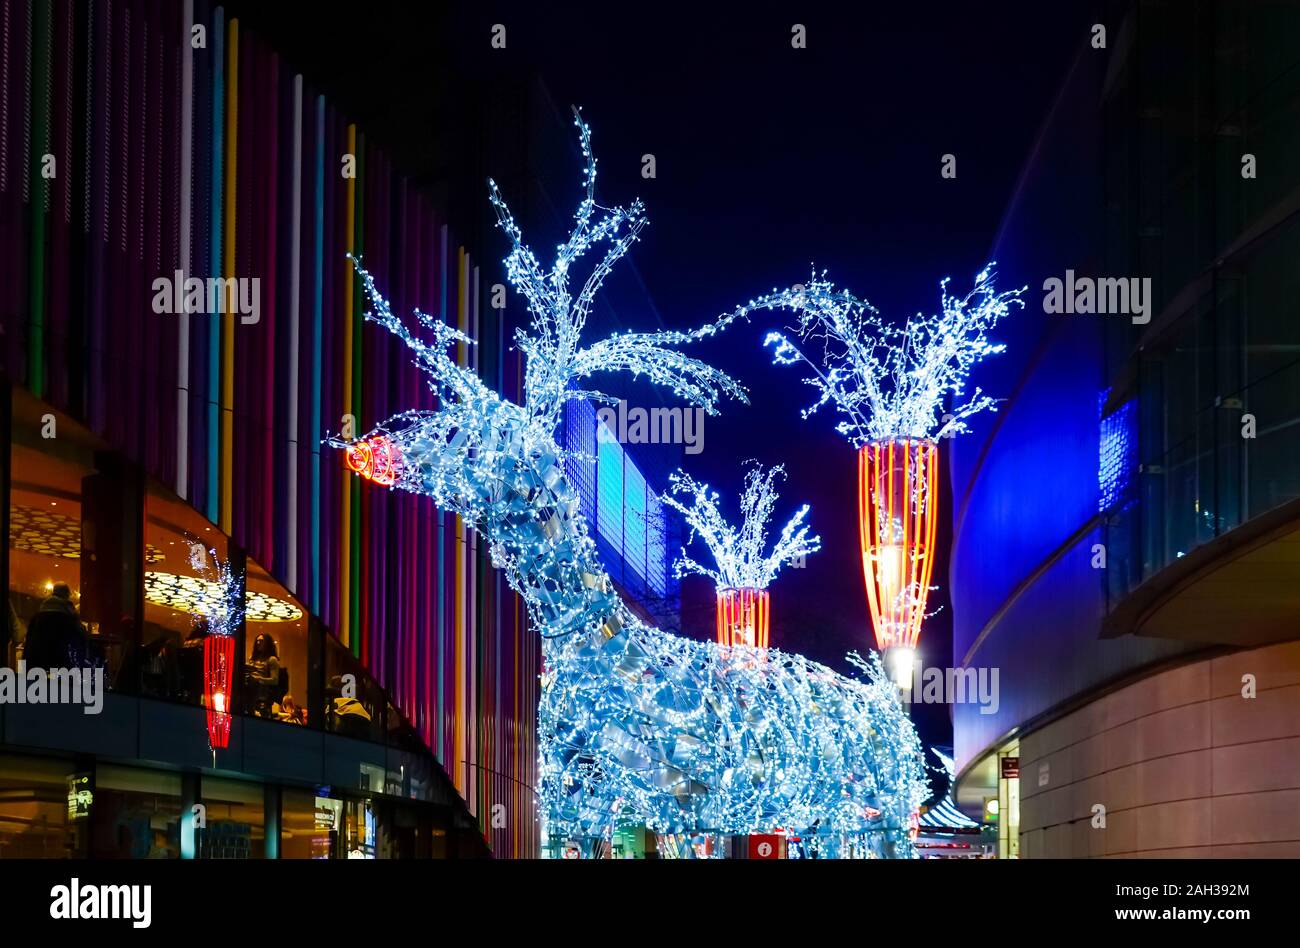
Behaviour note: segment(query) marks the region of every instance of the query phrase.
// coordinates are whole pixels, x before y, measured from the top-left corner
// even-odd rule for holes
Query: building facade
[[[37,0],[0,6],[0,328],[4,341],[4,561],[14,618],[5,631],[6,661],[17,662],[24,630],[60,582],[65,582],[113,688],[104,714],[137,721],[111,741],[80,717],[66,741],[25,709],[1,706],[0,785],[49,778],[32,797],[45,801],[62,778],[94,781],[88,836],[71,851],[97,853],[101,800],[154,779],[178,809],[216,785],[243,807],[234,823],[246,828],[261,799],[262,854],[311,854],[284,841],[285,827],[335,819],[372,855],[388,819],[417,827],[411,852],[531,856],[537,853],[535,725],[540,647],[517,597],[504,585],[474,532],[421,497],[362,489],[323,438],[362,431],[400,410],[430,407],[432,396],[396,339],[362,319],[366,305],[347,255],[359,256],[400,313],[418,308],[440,316],[477,340],[457,354],[511,398],[520,388],[520,362],[507,343],[506,314],[487,307],[484,275],[437,206],[276,52],[207,0]],[[195,541],[245,570],[248,616],[240,632],[231,746],[211,756],[184,650],[198,575],[182,552]],[[284,677],[270,698],[245,676],[270,639]],[[357,681],[364,715],[341,714],[344,683]],[[29,855],[21,832],[0,812],[0,840]],[[175,856],[166,818],[145,850]]]
[[[971,704],[954,707],[958,803],[970,814],[997,812],[1001,856],[1300,856],[1300,365],[1300,322],[1293,317],[1300,284],[1300,125],[1294,4],[1138,3],[1104,4],[1105,50],[1084,40],[1004,222],[994,255],[1029,288],[1029,305],[1006,328],[1007,350],[978,381],[1007,400],[970,437],[954,441],[952,473],[956,513],[951,575],[956,663],[1000,669],[1001,697],[995,714]],[[1109,314],[1051,312],[1046,280],[1124,279],[1128,304]]]

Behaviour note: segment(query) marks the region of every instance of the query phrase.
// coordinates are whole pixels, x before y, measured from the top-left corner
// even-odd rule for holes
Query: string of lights
[[[977,388],[961,403],[969,373],[978,362],[1005,349],[986,335],[1014,306],[1023,306],[1023,288],[997,293],[994,284],[994,262],[977,274],[972,290],[961,298],[948,293],[949,277],[941,281],[941,311],[927,316],[919,312],[900,327],[883,319],[876,308],[814,272],[806,286],[800,284],[753,299],[727,316],[735,319],[761,309],[790,310],[798,315],[791,331],[802,346],[780,331],[769,332],[764,345],[773,347],[773,362],[784,365],[804,364],[812,373],[803,380],[818,391],[818,399],[802,413],[806,419],[830,401],[845,418],[836,427],[855,447],[904,438],[934,440],[967,430],[966,419],[984,410],[996,410],[996,401]],[[941,414],[945,399],[954,401],[949,413]]]
[[[602,209],[593,202],[595,165],[586,124],[575,114],[586,165],[574,230],[544,273],[493,183],[490,197],[514,249],[506,260],[509,281],[528,299],[531,326],[515,335],[525,359],[525,404],[503,399],[447,354],[449,345],[471,341],[433,317],[416,313],[425,343],[395,316],[370,275],[356,263],[372,308],[367,317],[402,338],[440,400],[437,410],[401,412],[358,440],[330,437],[352,470],[382,486],[428,495],[440,508],[460,515],[487,540],[493,562],[526,603],[531,622],[544,638],[538,730],[544,839],[604,837],[620,824],[640,824],[660,833],[713,832],[735,834],[791,828],[828,835],[857,834],[877,855],[911,856],[910,824],[927,791],[921,747],[896,692],[873,659],[860,679],[849,679],[798,655],[771,650],[765,663],[736,661],[736,651],[664,633],[639,621],[620,598],[602,565],[575,492],[565,478],[555,434],[565,400],[608,397],[572,384],[599,370],[628,371],[669,387],[680,399],[714,413],[722,395],[743,399],[745,390],[725,373],[668,348],[698,340],[723,329],[733,316],[692,332],[622,333],[583,348],[580,337],[591,299],[612,264],[626,253],[646,219],[638,201],[626,209]],[[576,296],[568,289],[574,262],[600,241],[610,245]],[[777,550],[782,556],[813,543],[798,526],[807,508],[792,520]],[[755,514],[774,503],[770,474],[755,495]]]
[[[234,636],[237,632],[245,609],[242,575],[233,571],[228,561],[221,558],[214,549],[205,550],[201,544],[193,543],[190,547],[189,558],[191,567],[198,573],[201,592],[185,600],[185,607],[207,631],[209,635]]]
[[[206,627],[202,640],[204,677],[204,702],[209,743],[215,767],[216,750],[228,747],[230,737],[236,634],[244,614],[243,574],[232,570],[228,561],[221,558],[214,549],[205,550],[200,543],[190,545],[190,564],[200,577],[199,582],[204,584],[204,595],[194,598],[189,606],[200,628]]]
[[[766,589],[784,565],[821,550],[820,536],[808,536],[810,527],[804,522],[811,508],[806,503],[787,522],[771,552],[765,555],[769,523],[779,494],[775,488],[777,478],[786,475],[783,464],[764,470],[761,465],[755,465],[746,472],[741,500],[741,527],[733,528],[720,511],[718,493],[680,470],[670,475],[670,489],[660,499],[680,513],[691,531],[687,544],[699,538],[710,552],[716,568],[707,568],[689,556],[684,546],[674,566],[679,579],[692,573],[709,577],[720,587]],[[689,497],[689,504],[683,502],[678,495]]]
[[[836,428],[859,453],[858,496],[862,564],[875,638],[900,686],[908,688],[934,566],[938,500],[936,489],[938,440],[968,430],[967,420],[982,411],[996,409],[996,400],[977,387],[966,397],[965,385],[976,363],[1005,349],[987,335],[1016,306],[1023,307],[1024,288],[998,293],[995,288],[993,261],[975,276],[973,287],[964,297],[951,295],[947,276],[940,282],[940,312],[928,315],[919,312],[900,326],[886,321],[870,303],[834,286],[823,273],[813,272],[808,282],[752,299],[728,315],[738,319],[760,309],[793,311],[797,317],[789,332],[772,331],[764,339],[778,365],[803,365],[808,371],[803,381],[817,390],[818,398],[801,413],[805,419],[832,402],[842,417]]]

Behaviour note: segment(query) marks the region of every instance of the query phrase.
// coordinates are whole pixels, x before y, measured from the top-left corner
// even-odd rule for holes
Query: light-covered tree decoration
[[[805,521],[810,509],[806,503],[787,522],[771,551],[767,553],[768,527],[777,500],[776,479],[785,475],[783,464],[766,469],[756,464],[746,472],[741,500],[741,526],[736,530],[719,510],[719,494],[680,470],[670,476],[670,490],[661,496],[662,501],[681,513],[691,532],[686,545],[698,537],[708,549],[715,563],[715,568],[705,567],[690,556],[684,546],[675,564],[677,576],[697,574],[711,578],[719,588],[766,590],[784,565],[820,550],[820,536],[808,536],[810,528]]]
[[[964,400],[966,381],[975,364],[1005,348],[987,338],[990,330],[1016,306],[1021,306],[1024,288],[998,293],[994,284],[994,262],[975,277],[973,288],[964,297],[949,294],[947,277],[941,283],[941,311],[931,315],[917,314],[900,326],[884,320],[872,304],[834,286],[823,274],[812,273],[809,283],[759,297],[731,313],[733,317],[764,308],[790,310],[798,315],[792,330],[798,342],[779,330],[769,333],[764,344],[774,346],[774,362],[786,365],[804,364],[812,373],[804,380],[818,390],[818,399],[802,413],[806,418],[831,401],[844,417],[836,428],[856,446],[899,439],[937,439],[966,430],[966,419],[981,411],[996,408],[996,401],[977,388]],[[942,411],[948,398],[953,400],[947,415]]]
[[[583,389],[575,384],[599,372],[629,372],[673,389],[680,397],[714,415],[722,395],[745,399],[744,389],[727,374],[671,348],[707,338],[722,330],[734,317],[726,317],[692,331],[621,332],[584,347],[580,340],[596,295],[614,265],[629,251],[648,221],[639,198],[626,207],[607,208],[595,203],[596,161],[591,148],[589,128],[576,108],[574,112],[584,163],[583,192],[568,239],[557,247],[553,263],[545,272],[534,252],[525,244],[521,231],[494,181],[489,179],[490,199],[498,218],[498,225],[511,240],[512,250],[505,260],[508,280],[525,297],[531,317],[530,331],[516,330],[515,344],[525,354],[525,407],[531,424],[548,433],[558,425],[565,402],[575,399],[616,401],[600,391]],[[605,248],[575,293],[574,265],[588,252]]]
[[[197,600],[194,608],[197,627],[206,627],[203,639],[204,687],[203,701],[206,709],[206,729],[215,767],[217,750],[228,747],[232,718],[232,700],[235,668],[235,636],[244,617],[245,602],[243,576],[232,570],[228,561],[219,557],[215,549],[205,549],[199,542],[190,544],[190,564],[206,583],[205,594]]]
[[[645,221],[639,203],[626,210],[601,208],[593,202],[595,171],[586,124],[576,118],[586,163],[584,193],[573,232],[544,274],[495,188],[491,197],[514,248],[506,261],[508,277],[530,303],[532,327],[515,338],[525,357],[525,405],[506,400],[446,354],[449,345],[472,341],[426,314],[415,317],[428,341],[417,338],[393,313],[365,270],[360,278],[374,309],[367,316],[404,340],[440,400],[438,409],[400,413],[356,441],[333,438],[352,470],[380,485],[419,493],[462,517],[487,540],[493,561],[526,603],[531,622],[544,639],[538,726],[540,768],[539,809],[548,838],[607,838],[622,823],[642,824],[659,832],[746,832],[783,827],[820,833],[830,849],[853,839],[880,855],[913,856],[907,825],[927,793],[921,748],[900,701],[876,665],[863,680],[846,678],[805,659],[771,650],[768,661],[738,668],[717,646],[667,634],[641,623],[622,600],[601,563],[576,494],[567,481],[555,431],[567,399],[604,397],[598,392],[577,390],[570,384],[602,370],[631,371],[671,388],[682,400],[713,412],[722,395],[744,396],[730,376],[669,348],[707,337],[734,316],[690,333],[623,333],[585,347],[580,337],[593,296],[611,265],[624,255]],[[568,287],[573,263],[596,243],[609,243],[603,258],[575,296]]]
[[[190,565],[205,582],[205,593],[194,601],[193,618],[207,628],[208,635],[235,636],[243,617],[244,609],[244,593],[242,576],[233,571],[228,561],[221,558],[214,549],[205,549],[199,542],[190,543],[189,556]]]
[[[863,570],[876,640],[899,684],[908,687],[936,555],[938,440],[967,430],[967,418],[996,406],[996,401],[977,388],[967,397],[964,387],[975,364],[1004,349],[987,335],[1013,306],[1023,306],[1021,289],[998,293],[995,288],[993,262],[975,277],[973,288],[962,297],[949,294],[947,277],[941,283],[940,310],[932,315],[917,314],[900,325],[887,322],[871,304],[836,286],[814,270],[807,286],[798,285],[751,300],[730,314],[732,318],[760,309],[791,310],[798,316],[790,334],[774,330],[766,338],[776,364],[805,366],[810,372],[803,380],[817,390],[818,398],[802,412],[805,419],[831,401],[842,417],[836,428],[859,452],[859,520]]]

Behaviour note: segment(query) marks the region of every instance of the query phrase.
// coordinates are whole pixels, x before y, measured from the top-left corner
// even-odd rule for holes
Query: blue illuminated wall
[[[1138,462],[1137,439],[1137,399],[1130,399],[1114,410],[1106,414],[1100,420],[1098,471],[1098,510],[1104,512],[1130,499]],[[1108,392],[1103,392],[1098,399],[1103,411]]]
[[[594,406],[585,401],[572,401],[567,407],[564,428],[564,446],[567,452],[584,455],[595,460],[568,459],[565,470],[580,496],[581,509],[592,525],[598,548],[614,580],[659,619],[665,601],[670,611],[677,611],[678,586],[668,562],[669,551],[677,549],[670,540],[674,525],[657,495],[661,485],[652,484],[638,463],[597,417]]]
[[[1108,571],[1094,567],[1094,546],[1105,542],[1105,522],[1123,503],[1137,477],[1136,406],[1105,404],[1111,340],[1121,326],[1105,317],[1047,314],[1043,306],[1043,282],[1073,268],[1078,274],[1095,273],[1101,240],[1097,111],[1098,60],[1083,53],[1074,64],[1053,113],[1031,155],[990,252],[1007,287],[1027,285],[1025,310],[1014,313],[994,334],[1008,350],[978,367],[972,382],[1000,400],[997,412],[975,417],[971,432],[947,441],[953,501],[953,540],[948,583],[952,606],[954,664],[999,670],[1000,701],[996,713],[985,714],[973,703],[954,705],[954,742],[958,773],[1025,724],[1142,666],[1183,650],[1179,643],[1127,636],[1101,640],[1100,627],[1106,612]],[[1119,550],[1108,568],[1121,566]]]

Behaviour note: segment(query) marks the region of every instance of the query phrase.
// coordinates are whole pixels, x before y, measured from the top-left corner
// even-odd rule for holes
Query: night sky
[[[1053,98],[1095,18],[1092,4],[1042,3],[861,5],[792,3],[735,7],[713,4],[393,4],[367,0],[347,23],[309,3],[227,4],[275,44],[396,158],[398,167],[457,199],[485,195],[480,166],[494,167],[470,109],[539,81],[560,109],[579,104],[592,127],[603,204],[644,199],[651,220],[632,256],[633,268],[610,279],[643,283],[654,308],[619,314],[633,328],[697,325],[767,289],[805,280],[812,263],[893,318],[937,307],[939,279],[948,274],[961,289],[982,266]],[[787,570],[773,587],[773,642],[845,670],[842,655],[871,641],[855,524],[856,458],[828,409],[804,422],[798,412],[812,397],[795,369],[771,366],[760,340],[779,320],[771,315],[734,329],[697,353],[737,376],[751,390],[750,406],[731,404],[705,427],[704,453],[687,458],[689,469],[727,494],[739,493],[741,461],[785,462],[789,473],[778,518],[807,500],[824,548],[803,570]],[[932,618],[921,636],[926,664],[947,665],[952,647],[947,612]],[[916,709],[926,743],[951,743],[946,707]],[[576,202],[579,168],[567,153],[545,161],[571,176],[546,186]],[[507,251],[499,233],[482,235],[490,283],[504,278],[496,261]],[[690,609],[685,622],[700,636],[711,636],[712,612]],[[563,234],[538,231],[521,221],[538,250],[552,246]],[[1012,261],[999,261],[1006,288],[1026,282]],[[507,25],[507,49],[489,48],[493,23]],[[807,26],[808,49],[791,49],[793,23]],[[940,178],[944,153],[956,155],[957,179]],[[641,155],[656,157],[657,178],[641,178]],[[946,563],[940,559],[935,582],[946,586]]]

